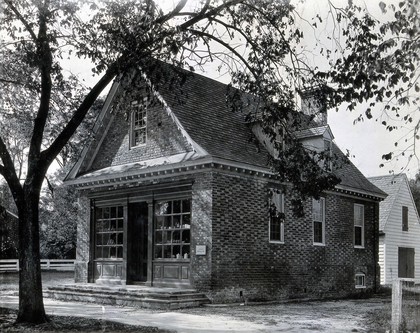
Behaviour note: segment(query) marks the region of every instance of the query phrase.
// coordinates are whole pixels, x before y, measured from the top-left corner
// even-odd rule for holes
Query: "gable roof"
[[[180,103],[175,95],[168,85],[163,85],[157,89],[159,93],[179,120],[183,127],[193,140],[210,155],[217,158],[263,167],[267,167],[268,159],[268,153],[256,144],[254,138],[251,128],[245,121],[245,114],[240,112],[235,112],[229,109],[226,100],[226,95],[229,87],[225,84],[198,74],[190,73],[187,76],[182,86],[182,91],[185,95]]]
[[[231,111],[226,100],[228,85],[198,74],[182,70],[185,75],[180,91],[174,93],[173,87],[166,81],[160,82],[151,78],[143,78],[152,86],[154,95],[159,99],[165,110],[192,148],[193,152],[171,158],[162,158],[134,163],[123,166],[113,166],[93,171],[89,169],[101,143],[102,138],[97,143],[85,148],[80,159],[66,177],[67,182],[77,179],[82,182],[97,178],[102,179],[107,177],[139,173],[163,166],[165,170],[173,163],[181,163],[187,165],[191,165],[197,161],[215,162],[229,164],[238,164],[271,172],[268,165],[269,159],[269,154],[265,147],[256,140],[251,127],[245,120],[246,112]],[[353,164],[349,162],[333,172],[343,180],[337,187],[338,190],[370,196],[376,199],[382,199],[387,195],[367,180],[363,175]],[[95,135],[106,136],[107,130],[115,117],[115,113],[111,111],[112,100],[118,93],[118,89],[122,89],[117,80],[111,89],[94,129]],[[303,138],[310,136],[322,136],[326,131],[333,137],[328,125],[323,126],[314,125],[299,132],[297,136]],[[338,147],[333,144],[333,151],[344,160],[348,160]],[[171,68],[169,65],[164,67]]]
[[[380,211],[379,215],[380,225],[380,230],[383,231],[384,230],[395,202],[405,187],[408,187],[408,191],[410,192],[410,196],[414,206],[415,207],[414,202],[411,191],[409,187],[407,176],[404,174],[400,174],[396,175],[388,175],[373,177],[369,177],[368,179],[379,188],[388,194],[387,198],[380,204]],[[415,210],[417,215],[417,211],[415,208]]]
[[[379,188],[365,177],[362,173],[345,155],[338,147],[337,145],[333,144],[332,149],[333,154],[336,154],[339,160],[344,161],[340,166],[334,170],[334,174],[340,178],[341,180],[340,184],[336,185],[337,190],[354,192],[364,194],[378,198],[382,200],[387,196],[386,192]]]

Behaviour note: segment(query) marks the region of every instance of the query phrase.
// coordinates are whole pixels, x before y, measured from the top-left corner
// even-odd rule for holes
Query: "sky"
[[[365,108],[361,105],[360,112],[356,111],[351,112],[342,108],[338,112],[334,110],[328,110],[328,121],[334,135],[336,143],[344,153],[348,153],[353,164],[367,177],[405,172],[409,178],[413,178],[418,171],[420,166],[419,162],[414,158],[410,161],[405,157],[386,163],[380,158],[385,154],[396,149],[394,143],[404,137],[407,133],[407,128],[402,127],[392,132],[387,131],[381,123],[383,119],[375,118],[354,124],[354,121]],[[324,37],[331,34],[331,26],[326,19],[324,25],[319,31],[314,32],[307,23],[300,25],[304,32],[304,45],[307,50],[316,49],[315,43],[325,43],[328,48],[329,41]],[[318,13],[324,16],[327,14],[326,9],[328,8],[326,0],[294,0],[298,14],[309,20]],[[367,4],[361,0],[353,0],[361,6],[366,7],[371,14],[380,20],[384,18],[376,1],[369,0]],[[72,73],[77,73],[83,76],[90,71],[88,63],[84,64],[79,61],[72,69]],[[209,67],[204,75],[227,82],[226,77],[221,77]],[[168,0],[170,1],[157,1],[165,7],[170,7],[178,1]],[[313,57],[309,61],[318,66],[320,61],[314,50]],[[336,6],[346,6],[347,0],[333,0]],[[88,83],[92,78],[87,74],[86,79]],[[384,0],[387,4],[394,0]],[[378,167],[384,162],[384,167]],[[420,157],[420,149],[417,152]]]
[[[358,110],[351,112],[342,108],[337,112],[334,110],[329,110],[328,115],[329,123],[335,138],[335,142],[344,152],[349,151],[351,160],[363,173],[366,176],[375,176],[388,174],[393,172],[396,173],[405,172],[409,178],[413,178],[419,169],[419,162],[413,158],[409,164],[406,156],[385,164],[381,157],[383,155],[396,150],[395,143],[401,139],[404,140],[408,132],[407,127],[402,126],[401,121],[395,122],[400,127],[392,132],[387,131],[385,127],[381,124],[383,119],[380,118],[377,112],[372,119],[354,124],[354,120],[366,109],[362,104]],[[303,1],[296,1],[296,9],[302,17],[309,19],[317,13],[323,13],[325,16],[328,5],[326,0],[319,0],[313,1],[309,0]],[[319,39],[327,45],[331,47],[331,41],[325,40],[325,35],[331,34],[332,29],[332,25],[325,20],[323,28],[316,32],[308,28],[307,24],[301,26],[304,30],[305,42],[308,49],[314,47],[314,40]],[[389,19],[391,12],[384,14],[381,11],[377,0],[353,0],[360,6],[367,9],[369,13],[379,20]],[[347,0],[333,0],[335,5],[343,7],[347,4]],[[399,2],[390,0],[383,0],[387,4]],[[314,57],[313,62],[318,65],[319,58]],[[420,149],[417,147],[417,153],[420,157]],[[386,165],[381,168],[378,166],[383,163]],[[420,116],[417,112],[418,120]]]

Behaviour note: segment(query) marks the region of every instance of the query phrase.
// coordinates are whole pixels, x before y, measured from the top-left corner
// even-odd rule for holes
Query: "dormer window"
[[[131,124],[130,147],[135,147],[147,144],[146,143],[147,135],[147,101],[148,103],[147,97],[145,97],[139,101],[135,101],[131,103]]]

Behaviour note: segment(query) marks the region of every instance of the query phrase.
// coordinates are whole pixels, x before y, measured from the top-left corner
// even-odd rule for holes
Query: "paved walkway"
[[[92,318],[109,320],[132,325],[152,326],[184,333],[195,332],[207,333],[224,332],[236,332],[240,333],[263,332],[270,332],[269,326],[254,323],[241,320],[226,319],[226,317],[216,315],[206,316],[167,311],[142,309],[93,304],[88,303],[66,302],[55,300],[48,298],[44,298],[44,303],[47,314],[54,315],[87,317]],[[10,295],[2,295],[0,299],[0,307],[17,309],[18,305],[18,296]]]

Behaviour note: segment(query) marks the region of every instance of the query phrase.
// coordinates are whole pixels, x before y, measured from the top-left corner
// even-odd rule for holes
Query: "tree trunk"
[[[27,187],[24,192],[24,201],[18,206],[19,214],[19,263],[20,267],[19,276],[19,309],[17,318],[17,322],[33,323],[34,324],[44,323],[48,321],[45,311],[43,302],[40,257],[39,232],[39,194],[40,190],[35,189],[31,187]]]

